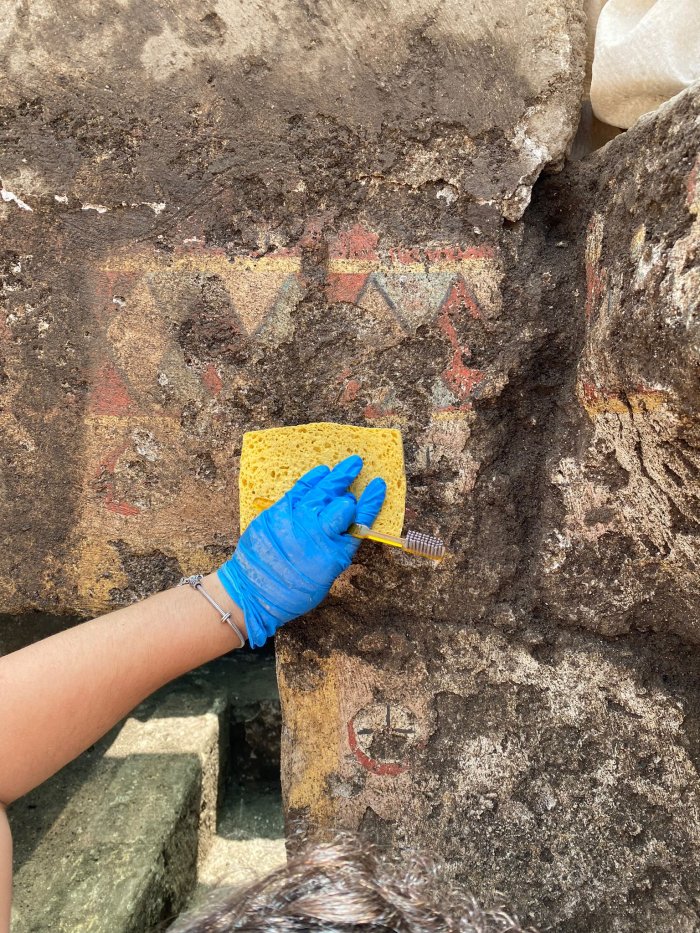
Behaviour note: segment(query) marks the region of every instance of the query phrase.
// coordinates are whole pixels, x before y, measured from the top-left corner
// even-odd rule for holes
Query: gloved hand
[[[353,522],[372,525],[380,510],[386,494],[386,484],[382,478],[374,478],[364,490],[358,502],[347,489],[361,472],[363,463],[359,456],[350,456],[331,470],[326,466],[318,466],[303,476],[280,500],[256,517],[245,530],[233,555],[218,571],[218,577],[229,595],[242,610],[251,647],[261,646],[284,623],[317,607],[327,594],[335,578],[350,565],[361,541],[344,533]]]

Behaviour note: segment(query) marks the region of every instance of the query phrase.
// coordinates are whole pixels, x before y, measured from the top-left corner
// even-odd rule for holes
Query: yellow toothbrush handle
[[[404,539],[373,530],[366,525],[354,524],[348,529],[348,533],[355,538],[371,540],[383,544],[400,548],[404,548],[405,544]]]

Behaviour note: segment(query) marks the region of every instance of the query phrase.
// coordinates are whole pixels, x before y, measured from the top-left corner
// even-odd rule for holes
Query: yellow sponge
[[[252,503],[257,496],[276,501],[305,473],[318,464],[333,466],[351,454],[358,454],[364,461],[363,471],[350,489],[357,497],[373,477],[380,476],[387,482],[387,495],[381,511],[373,527],[388,534],[400,535],[403,527],[405,506],[406,484],[401,433],[396,430],[361,427],[331,423],[313,423],[303,425],[255,431],[244,434],[239,477],[241,533],[258,513]]]

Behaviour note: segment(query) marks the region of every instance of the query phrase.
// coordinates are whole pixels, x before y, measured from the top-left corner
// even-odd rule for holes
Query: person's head
[[[330,843],[306,846],[283,867],[246,889],[220,892],[215,903],[210,903],[170,928],[170,933],[367,933],[525,933],[515,919],[499,909],[483,909],[474,899],[440,883],[434,864],[417,856],[393,860],[357,839],[343,838]]]

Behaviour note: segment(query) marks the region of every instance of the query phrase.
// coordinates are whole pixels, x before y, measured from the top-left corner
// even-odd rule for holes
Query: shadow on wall
[[[55,615],[44,613],[27,613],[18,616],[5,614],[0,614],[0,656],[13,652],[65,629],[70,628],[84,620],[77,616]]]

